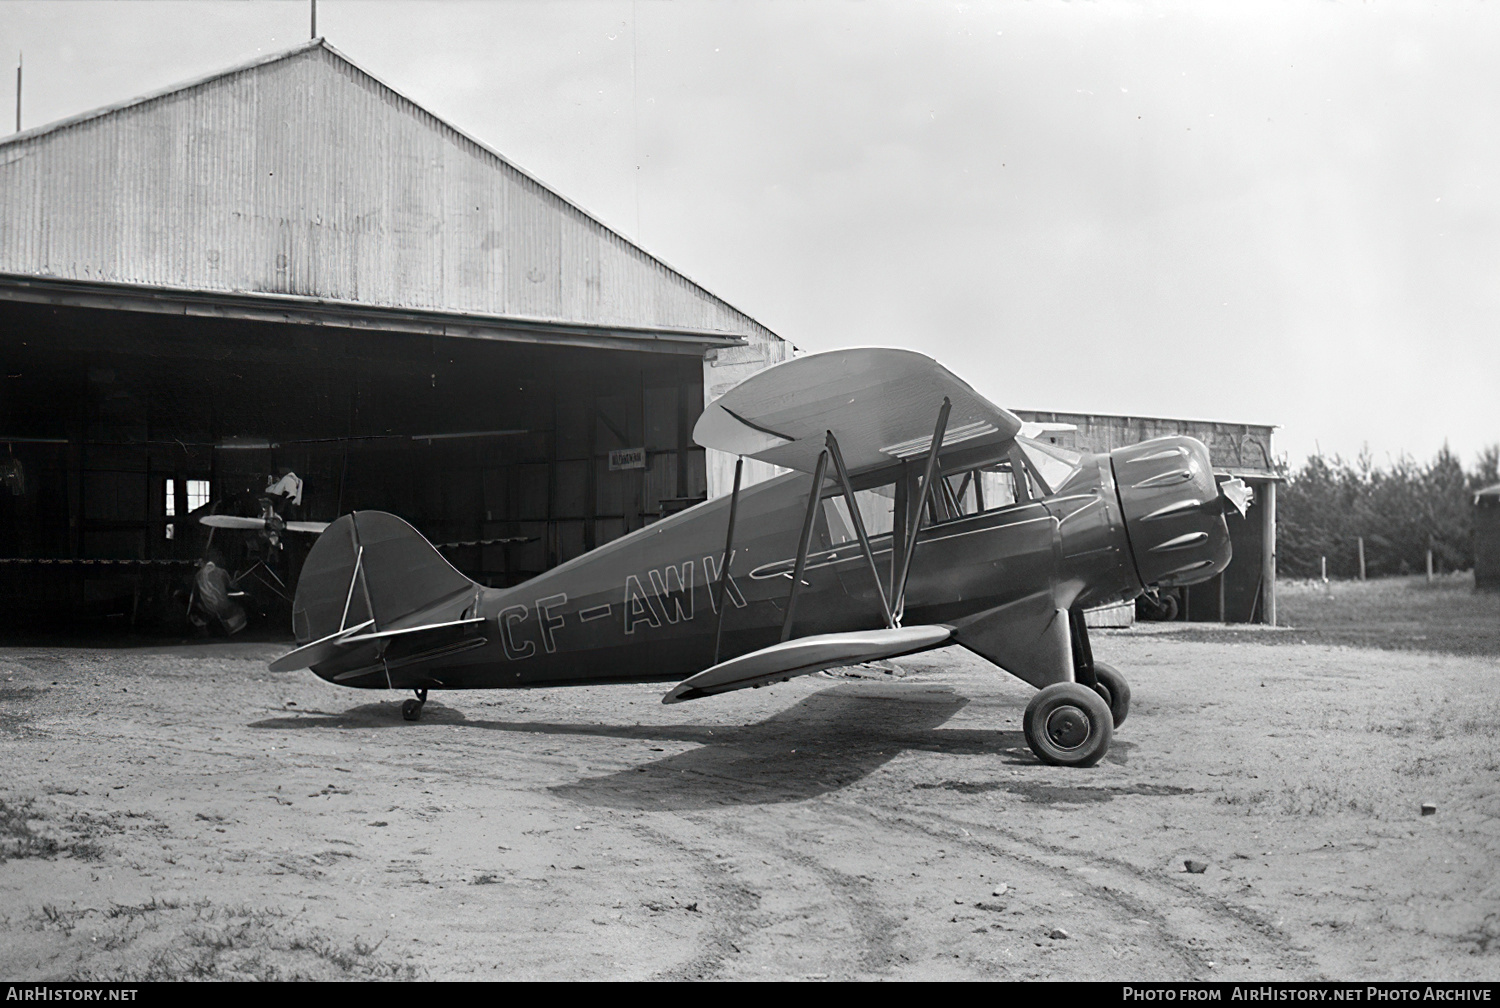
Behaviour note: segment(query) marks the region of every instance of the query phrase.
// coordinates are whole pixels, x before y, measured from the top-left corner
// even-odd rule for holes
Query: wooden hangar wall
[[[1231,515],[1228,520],[1233,552],[1231,563],[1222,574],[1207,582],[1178,590],[1176,619],[1183,620],[1275,624],[1275,497],[1277,484],[1282,480],[1271,449],[1274,426],[1162,418],[1015,410],[1026,421],[1075,428],[1050,432],[1043,437],[1064,447],[1087,452],[1101,452],[1170,434],[1186,434],[1207,444],[1216,473],[1223,478],[1240,477],[1255,490],[1255,500],[1246,516]]]
[[[286,519],[328,520],[354,509],[385,509],[412,521],[462,571],[487,585],[513,584],[706,496],[705,452],[691,443],[691,427],[702,408],[701,353],[661,353],[560,346],[0,302],[0,347],[7,365],[0,405],[0,463],[17,476],[0,489],[0,603],[11,626],[31,624],[50,615],[151,625],[169,621],[185,596],[194,561],[208,554],[233,567],[246,563],[242,532],[218,530],[210,555],[207,531],[188,512],[205,502],[187,499],[189,482],[205,484],[213,511],[253,516],[269,482],[290,470],[304,481],[301,504],[278,507]],[[307,545],[287,535],[291,578]]]

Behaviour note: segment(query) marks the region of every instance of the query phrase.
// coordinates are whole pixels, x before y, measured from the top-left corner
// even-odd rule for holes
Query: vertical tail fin
[[[394,515],[377,511],[354,512],[335,521],[320,535],[302,567],[293,607],[293,632],[298,645],[318,640],[373,621],[373,631],[386,630],[403,624],[410,616],[455,618],[471,605],[479,586],[452,567],[414,527]]]

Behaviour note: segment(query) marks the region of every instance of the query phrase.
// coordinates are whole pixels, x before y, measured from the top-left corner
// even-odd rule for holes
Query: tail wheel
[[[1118,728],[1127,718],[1131,700],[1131,691],[1129,685],[1119,671],[1112,666],[1096,661],[1093,665],[1099,688],[1100,695],[1105,699],[1112,715],[1113,727]]]
[[[413,722],[419,720],[421,715],[423,705],[422,702],[414,699],[408,699],[403,703],[401,711],[404,720]]]
[[[1109,707],[1097,692],[1079,683],[1055,683],[1042,689],[1027,706],[1023,720],[1024,733],[1030,748],[1042,762],[1059,766],[1085,767],[1094,765],[1105,756],[1112,738],[1113,718]]]

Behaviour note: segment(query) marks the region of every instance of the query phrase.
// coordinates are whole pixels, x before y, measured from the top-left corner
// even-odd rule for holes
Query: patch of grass
[[[1298,818],[1316,817],[1351,813],[1370,816],[1376,812],[1374,803],[1361,797],[1349,795],[1335,785],[1316,783],[1283,784],[1279,789],[1262,789],[1245,793],[1226,793],[1215,796],[1215,803],[1243,808],[1246,815],[1269,813]]]
[[[1349,812],[1371,814],[1376,810],[1371,802],[1344,794],[1336,785],[1303,782],[1283,785],[1279,798],[1279,809],[1284,815],[1314,817]]]
[[[370,942],[358,936],[348,941],[314,931],[279,909],[216,905],[206,900],[188,906],[155,900],[138,908],[112,907],[110,911],[55,911],[58,919],[67,921],[71,935],[84,915],[96,914],[101,929],[89,937],[90,952],[124,950],[120,958],[90,955],[69,979],[87,982],[129,982],[209,980],[297,981],[302,980],[415,980],[421,976],[417,965],[378,956],[383,939]]]
[[[1332,581],[1326,591],[1321,581],[1277,581],[1278,623],[1295,630],[1276,632],[1198,625],[1175,634],[1179,639],[1274,644],[1318,643],[1406,651],[1421,651],[1480,657],[1500,657],[1500,592],[1475,592],[1471,572],[1438,576],[1429,584],[1424,575],[1385,578],[1366,581]]]
[[[66,824],[56,823],[32,798],[0,798],[0,865],[10,859],[40,858],[51,859],[65,855],[80,860],[90,861],[99,860],[105,852],[103,845],[93,838],[107,831],[96,823],[81,819],[78,814],[69,816]]]
[[[62,849],[57,839],[38,832],[32,825],[32,821],[39,818],[32,802],[25,800],[10,800],[0,799],[0,864],[10,859],[38,858],[55,858]]]
[[[79,909],[67,908],[60,908],[52,904],[43,904],[34,915],[33,924],[37,930],[54,930],[62,932],[66,936],[70,936],[82,919],[95,912],[90,908]]]

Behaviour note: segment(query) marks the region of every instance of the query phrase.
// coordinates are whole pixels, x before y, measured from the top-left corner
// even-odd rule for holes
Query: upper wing
[[[805,356],[769,368],[741,382],[705,409],[693,432],[699,445],[810,473],[825,443],[825,431],[833,430],[851,475],[922,455],[929,451],[938,412],[945,396],[953,403],[942,446],[999,443],[1013,438],[1022,427],[1021,419],[985,399],[933,359],[913,351],[883,348],[858,348]]]

